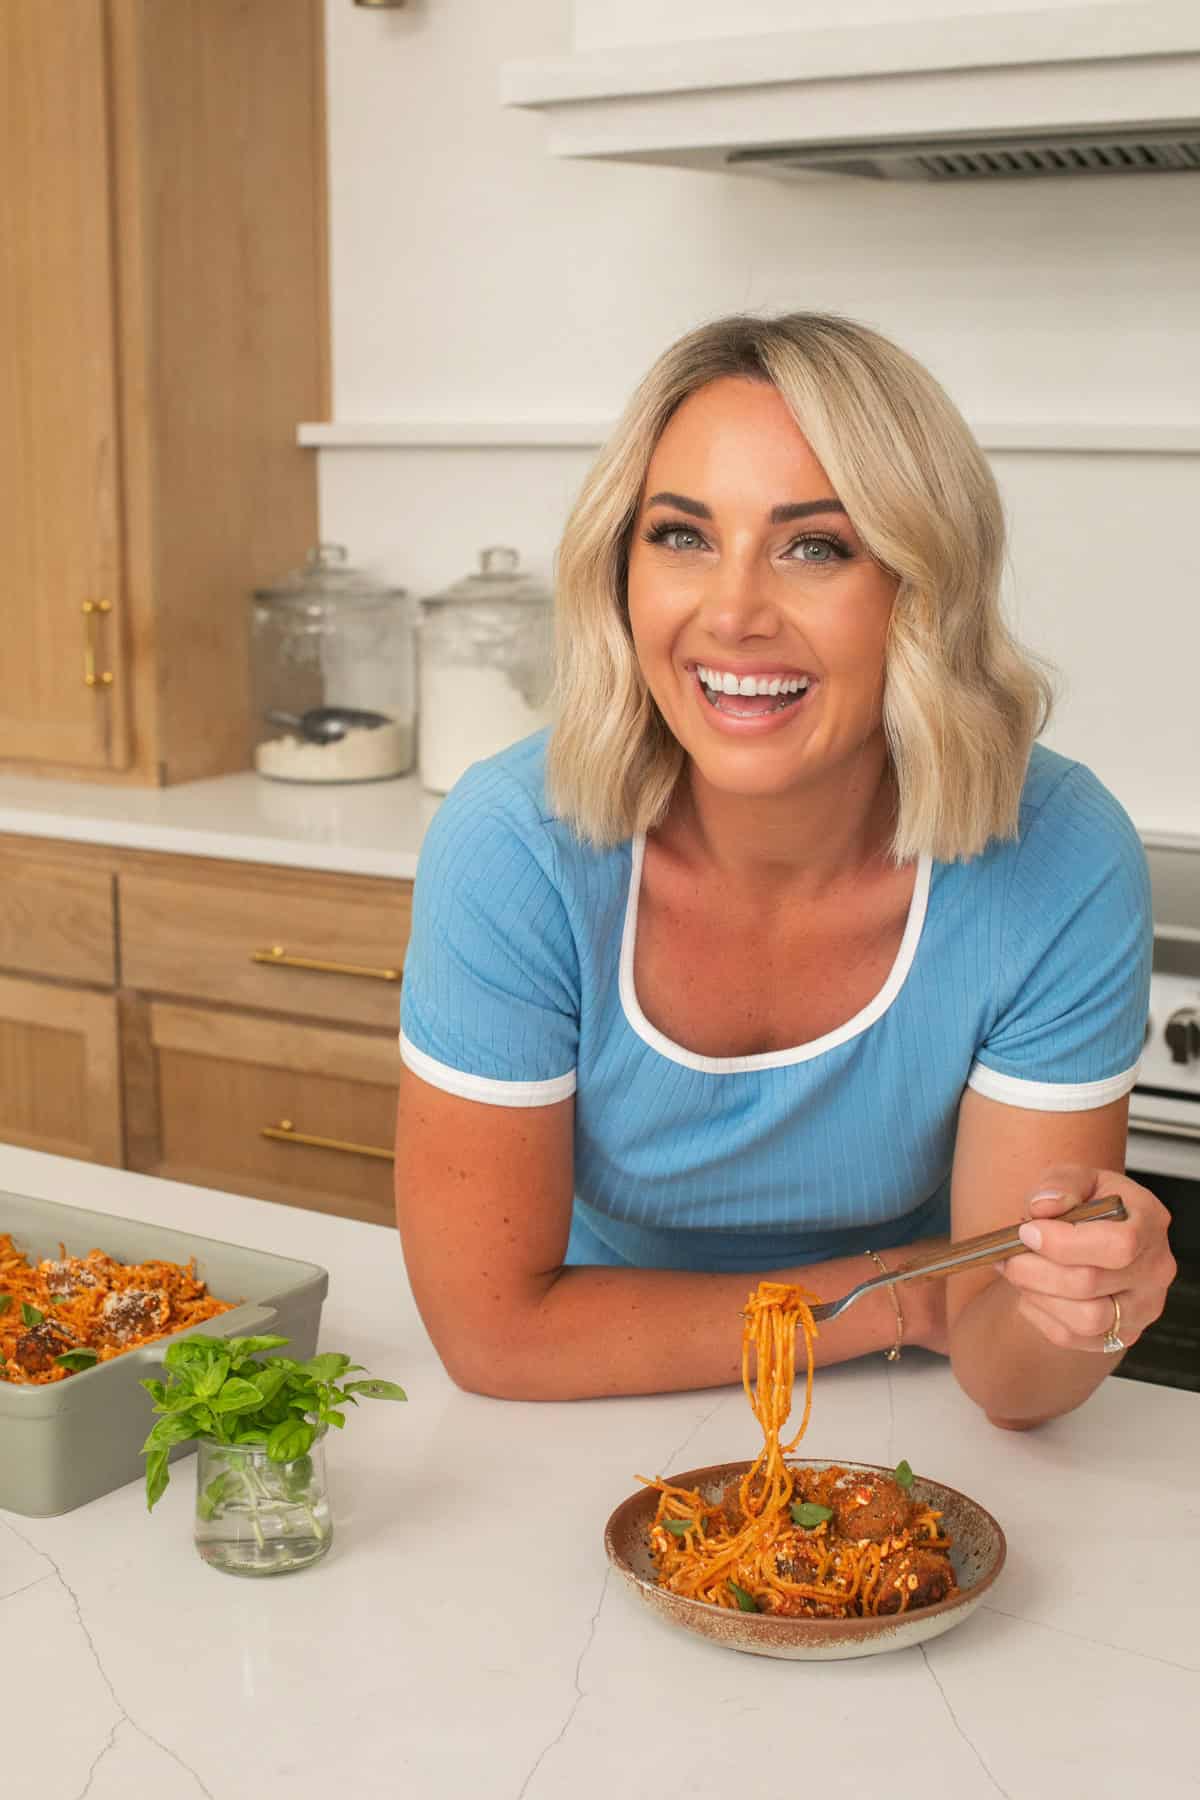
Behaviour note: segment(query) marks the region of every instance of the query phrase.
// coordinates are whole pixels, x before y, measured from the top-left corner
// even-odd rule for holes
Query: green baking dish
[[[138,1384],[145,1377],[161,1377],[163,1356],[169,1343],[177,1333],[51,1384],[27,1386],[0,1380],[0,1508],[30,1516],[62,1515],[142,1475],[141,1446],[154,1421],[150,1398]],[[215,1297],[238,1302],[233,1309],[195,1329],[219,1337],[275,1332],[290,1339],[289,1353],[301,1358],[314,1354],[329,1274],[318,1266],[165,1227],[0,1191],[0,1227],[31,1261],[57,1256],[62,1243],[69,1255],[83,1256],[96,1247],[124,1263],[156,1259],[185,1263],[194,1260],[198,1274]]]

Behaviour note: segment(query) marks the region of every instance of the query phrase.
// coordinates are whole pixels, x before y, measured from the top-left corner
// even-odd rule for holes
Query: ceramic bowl
[[[838,1619],[783,1618],[722,1608],[671,1593],[656,1584],[649,1546],[649,1530],[658,1502],[657,1490],[644,1488],[621,1503],[608,1520],[604,1545],[610,1560],[644,1602],[670,1624],[706,1638],[722,1647],[791,1660],[835,1660],[873,1655],[918,1644],[956,1626],[969,1616],[1003,1568],[1007,1547],[1001,1527],[987,1511],[963,1493],[919,1475],[914,1480],[913,1497],[941,1511],[958,1586],[958,1592],[927,1608],[884,1617]],[[684,1472],[668,1478],[676,1485],[697,1490],[710,1502],[717,1500],[730,1481],[740,1478],[751,1465],[743,1460]],[[870,1475],[892,1475],[892,1470],[855,1462],[791,1461],[789,1467],[819,1469],[835,1466]]]

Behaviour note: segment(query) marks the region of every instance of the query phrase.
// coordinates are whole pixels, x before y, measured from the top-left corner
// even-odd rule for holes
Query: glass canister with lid
[[[412,605],[404,589],[388,586],[349,565],[344,547],[323,542],[310,552],[303,567],[252,596],[250,641],[255,740],[254,765],[261,775],[281,781],[340,783],[391,778],[408,772],[413,766],[415,743],[415,662]]]
[[[423,786],[435,793],[446,793],[470,765],[499,751],[549,723],[552,674],[552,603],[549,591],[519,569],[518,552],[505,546],[482,549],[479,570],[443,592],[422,600],[419,630],[419,771]]]

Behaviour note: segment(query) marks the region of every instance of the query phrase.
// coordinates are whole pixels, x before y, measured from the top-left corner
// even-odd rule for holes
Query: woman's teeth
[[[776,698],[776,709],[753,709],[758,710],[775,710],[792,704],[809,689],[810,681],[807,676],[738,676],[730,672],[717,670],[698,665],[695,672],[710,703],[717,706],[727,697],[735,696],[761,698]]]
[[[697,666],[697,675],[704,686],[714,693],[753,695],[797,694],[806,690],[810,684],[808,676],[784,677],[739,677],[734,674]]]

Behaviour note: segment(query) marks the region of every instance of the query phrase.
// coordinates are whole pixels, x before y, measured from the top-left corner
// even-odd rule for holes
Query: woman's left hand
[[[1160,1314],[1177,1268],[1167,1242],[1169,1212],[1149,1190],[1113,1171],[1061,1165],[1048,1170],[1027,1204],[1021,1236],[1032,1253],[1013,1256],[1002,1265],[1003,1277],[1021,1293],[1017,1308],[1053,1344],[1064,1349],[1101,1352],[1110,1333],[1127,1349]],[[1107,1193],[1119,1196],[1128,1212],[1127,1220],[1090,1221],[1080,1226],[1061,1221],[1058,1216],[1081,1202]]]

